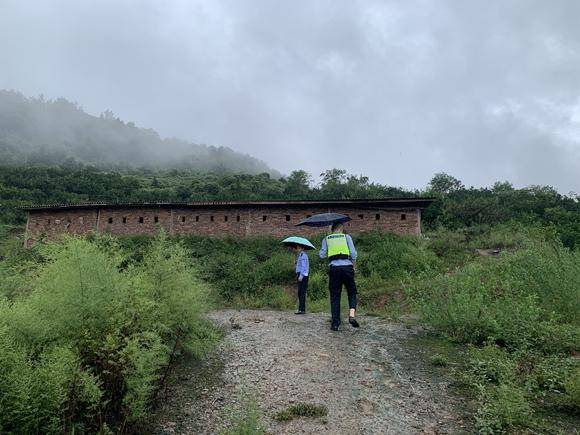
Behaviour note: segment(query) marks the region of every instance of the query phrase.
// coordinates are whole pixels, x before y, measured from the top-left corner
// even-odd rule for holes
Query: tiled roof
[[[221,208],[236,207],[269,207],[286,206],[295,207],[331,206],[386,207],[390,208],[403,207],[410,207],[425,208],[434,201],[434,198],[426,198],[420,197],[408,198],[384,198],[362,199],[318,200],[293,200],[289,201],[281,200],[251,201],[206,201],[184,202],[94,202],[50,204],[39,204],[22,207],[24,211],[40,211],[66,209],[122,208],[184,208],[217,207]]]

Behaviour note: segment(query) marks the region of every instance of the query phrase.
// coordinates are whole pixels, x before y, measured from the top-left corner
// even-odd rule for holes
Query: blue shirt
[[[298,255],[296,262],[296,272],[300,277],[301,278],[309,275],[309,259],[307,254],[303,251],[301,251]]]
[[[340,259],[332,260],[330,263],[331,266],[349,266],[354,264],[351,260],[356,260],[357,256],[357,252],[355,248],[354,244],[350,235],[346,234],[346,241],[349,248],[350,254],[350,259]],[[319,254],[320,258],[324,259],[327,258],[327,245],[326,238],[323,238],[321,248]]]

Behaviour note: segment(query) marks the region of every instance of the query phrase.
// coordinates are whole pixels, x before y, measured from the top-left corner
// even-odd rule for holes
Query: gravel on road
[[[428,352],[413,340],[423,333],[419,327],[393,323],[374,317],[360,316],[361,327],[356,329],[344,322],[339,332],[330,331],[329,315],[319,314],[296,315],[286,312],[254,310],[222,310],[210,313],[209,318],[227,331],[226,337],[213,354],[200,362],[192,362],[181,367],[165,401],[154,416],[151,430],[155,433],[184,433],[207,434],[220,433],[231,421],[231,412],[245,405],[238,392],[243,388],[257,403],[263,424],[271,434],[323,433],[334,434],[412,434],[465,433],[470,432],[460,413],[462,399],[452,392],[449,379],[434,371],[427,358]],[[277,421],[274,415],[294,404],[324,405],[328,411],[327,417],[303,417],[284,422]]]

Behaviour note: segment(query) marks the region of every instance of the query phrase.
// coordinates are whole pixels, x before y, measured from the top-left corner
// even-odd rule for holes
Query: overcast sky
[[[175,136],[198,143],[227,146],[253,155],[285,173],[301,167],[316,175],[326,168],[339,167],[382,183],[423,188],[435,172],[446,171],[469,185],[486,185],[505,179],[519,186],[548,183],[564,193],[580,190],[580,1],[528,0],[465,1],[245,0],[148,0],[51,1],[0,0],[0,88],[19,90],[29,96],[63,97],[78,102],[89,113],[98,114],[108,108],[125,120],[156,129],[164,136]]]

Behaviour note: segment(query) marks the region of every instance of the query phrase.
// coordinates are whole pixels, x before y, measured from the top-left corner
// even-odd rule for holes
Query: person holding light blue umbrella
[[[306,310],[305,306],[306,302],[306,296],[308,284],[309,266],[309,258],[305,251],[308,250],[315,249],[314,245],[311,242],[304,238],[292,236],[294,237],[289,237],[282,241],[283,244],[290,247],[297,252],[295,272],[296,272],[297,279],[298,309],[294,314],[301,315],[305,314]]]

